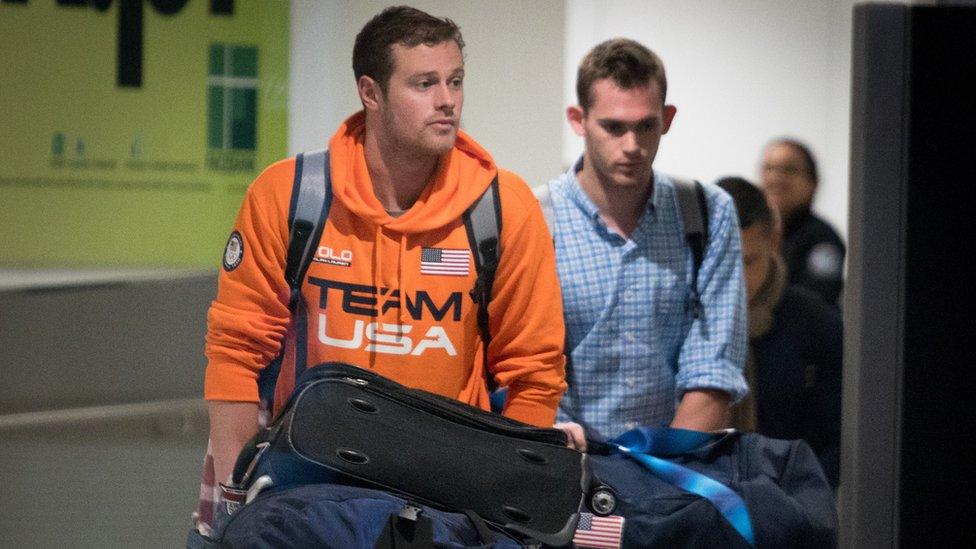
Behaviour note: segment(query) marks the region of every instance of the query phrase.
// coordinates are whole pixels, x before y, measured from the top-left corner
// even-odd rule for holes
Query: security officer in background
[[[844,243],[833,228],[824,220],[812,213],[811,208],[814,195],[818,182],[818,175],[816,162],[809,148],[798,140],[791,138],[779,138],[770,142],[764,150],[761,163],[760,176],[761,184],[779,211],[784,224],[782,255],[787,267],[789,283],[806,287],[821,295],[829,303],[837,307],[843,285]]]

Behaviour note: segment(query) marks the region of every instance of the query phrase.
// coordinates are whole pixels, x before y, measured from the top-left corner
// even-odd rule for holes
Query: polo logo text
[[[313,259],[313,261],[342,266],[351,266],[353,255],[352,250],[342,250],[338,251],[326,246],[319,246]]]

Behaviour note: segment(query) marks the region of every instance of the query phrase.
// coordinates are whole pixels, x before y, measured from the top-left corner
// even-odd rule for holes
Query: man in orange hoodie
[[[328,360],[341,361],[377,371],[404,384],[442,394],[488,410],[485,364],[498,385],[509,387],[504,415],[538,426],[552,426],[558,402],[565,388],[561,297],[556,276],[552,241],[536,200],[521,178],[496,167],[490,155],[459,128],[463,99],[463,40],[456,24],[411,8],[394,6],[374,17],[355,38],[353,66],[363,110],[347,119],[329,141],[333,201],[316,252],[301,288],[303,318],[293,318],[288,309],[289,289],[284,274],[289,236],[288,220],[296,163],[293,157],[270,166],[249,187],[229,241],[216,297],[208,314],[206,393],[211,419],[211,450],[215,480],[227,479],[240,448],[258,429],[259,400],[257,379],[262,369],[284,353],[274,398],[277,411],[295,386],[296,360],[309,366]],[[488,309],[490,340],[486,350],[478,325],[476,304],[470,294],[477,278],[462,214],[487,190],[497,175],[501,207],[499,259]],[[437,261],[446,254],[462,260],[452,269]]]

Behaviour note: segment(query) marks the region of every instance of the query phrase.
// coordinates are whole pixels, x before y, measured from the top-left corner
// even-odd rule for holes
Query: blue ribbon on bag
[[[617,450],[641,464],[658,477],[684,490],[709,500],[732,526],[751,546],[755,547],[755,539],[748,510],[742,498],[727,486],[705,475],[657,456],[673,457],[691,454],[705,450],[720,443],[734,434],[733,430],[711,433],[680,429],[641,427],[626,432],[610,442]]]

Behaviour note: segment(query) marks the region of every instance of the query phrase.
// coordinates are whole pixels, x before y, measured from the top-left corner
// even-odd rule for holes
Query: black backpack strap
[[[675,200],[677,208],[681,217],[686,241],[691,251],[693,260],[692,277],[690,288],[690,297],[688,305],[694,318],[701,319],[704,315],[704,309],[700,296],[698,285],[698,274],[704,259],[704,255],[708,240],[708,219],[707,202],[701,182],[678,178],[671,176],[675,189]]]
[[[332,196],[329,154],[326,149],[297,154],[289,212],[289,237],[284,275],[290,289],[288,308],[296,325],[296,378],[305,368],[306,349],[304,340],[307,326],[307,320],[301,296],[301,287],[321,236],[330,209]],[[284,344],[277,358],[260,372],[258,381],[260,398],[271,409],[275,387],[285,349]]]
[[[299,154],[296,158],[296,166],[289,218],[289,238],[285,276],[291,291],[289,308],[293,313],[300,294],[301,286],[321,235],[330,206],[332,197],[328,150],[318,150]]]
[[[487,189],[469,209],[462,215],[474,260],[477,277],[475,285],[471,292],[471,297],[478,306],[477,320],[484,344],[484,374],[488,380],[489,392],[495,388],[493,379],[488,372],[488,354],[487,349],[491,338],[489,326],[488,305],[491,298],[492,288],[500,256],[499,244],[501,228],[501,206],[497,174]]]

